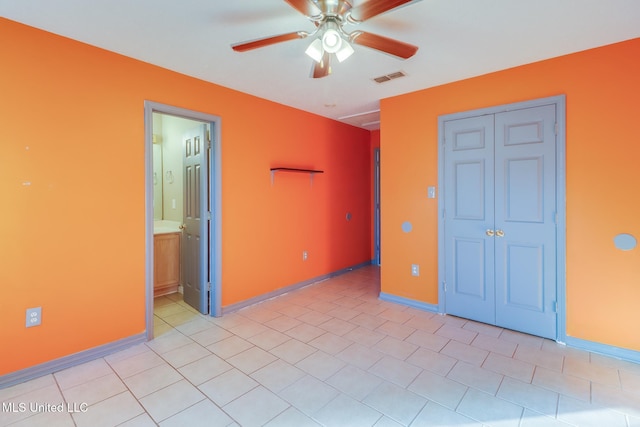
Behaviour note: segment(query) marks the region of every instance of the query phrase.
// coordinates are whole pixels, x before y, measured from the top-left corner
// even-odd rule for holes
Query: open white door
[[[187,132],[183,138],[184,196],[183,241],[182,261],[183,273],[184,301],[205,315],[209,313],[209,262],[209,231],[210,227],[209,190],[208,172],[210,155],[210,147],[207,129],[208,125],[203,124]]]

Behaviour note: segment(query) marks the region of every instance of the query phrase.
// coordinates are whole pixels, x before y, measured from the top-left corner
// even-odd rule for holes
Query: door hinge
[[[447,290],[447,286],[446,281],[441,282],[443,283],[443,291],[446,292]]]
[[[212,286],[210,282],[208,282],[207,285],[207,291],[211,291]]]
[[[212,212],[210,211],[208,212],[207,213],[207,219],[210,220],[212,219]]]
[[[553,301],[552,304],[552,309],[554,313],[557,313],[558,311],[558,306],[557,301]]]
[[[554,131],[555,131],[555,135],[558,135],[559,131],[559,125],[556,121]]]
[[[211,133],[209,129],[207,129],[206,134],[207,148],[210,149],[212,148],[212,142]]]

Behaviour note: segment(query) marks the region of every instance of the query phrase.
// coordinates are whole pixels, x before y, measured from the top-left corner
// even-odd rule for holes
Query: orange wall
[[[370,132],[198,80],[0,18],[0,39],[13,41],[0,44],[0,193],[2,200],[0,215],[0,343],[13,349],[0,357],[0,376],[137,334],[145,330],[145,230],[144,105],[145,99],[220,116],[222,120],[222,283],[223,307],[270,291],[370,260],[371,198]],[[278,174],[271,186],[270,166],[309,167],[326,170],[315,178],[311,187],[308,175]],[[25,329],[25,308],[42,306],[42,326]],[[302,262],[302,250],[309,251],[309,260]],[[345,213],[352,212],[353,219],[347,223]]]
[[[640,129],[638,125],[638,100],[640,89],[640,38],[629,41],[494,73],[385,100],[381,102],[382,198],[382,236],[384,255],[381,291],[431,304],[438,303],[437,272],[437,201],[425,198],[427,186],[437,184],[438,172],[437,119],[441,115],[562,94],[566,94],[567,134],[566,196],[567,200],[567,285],[567,336],[640,351],[640,334],[630,325],[640,325],[640,248],[626,252],[615,249],[612,238],[619,233],[630,233],[640,240],[640,167]],[[413,263],[421,264],[421,277],[411,277],[409,266]],[[412,221],[413,233],[403,233],[400,225],[405,221]]]

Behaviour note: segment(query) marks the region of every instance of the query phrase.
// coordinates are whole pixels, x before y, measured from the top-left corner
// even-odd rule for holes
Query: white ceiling
[[[345,62],[333,64],[333,74],[323,79],[310,79],[312,60],[303,53],[311,40],[294,40],[243,53],[233,52],[230,44],[298,30],[312,31],[315,27],[302,15],[282,0],[0,0],[0,16],[23,23],[221,85],[320,115],[376,130],[380,99],[549,58],[629,39],[640,37],[640,0],[421,0],[375,17],[359,25],[358,29],[398,39],[421,47],[417,54],[406,61],[360,46],[355,46],[356,53]],[[372,78],[402,70],[408,76],[381,84],[374,83]],[[354,7],[366,0],[353,0]],[[357,27],[350,25],[346,29],[351,31]]]

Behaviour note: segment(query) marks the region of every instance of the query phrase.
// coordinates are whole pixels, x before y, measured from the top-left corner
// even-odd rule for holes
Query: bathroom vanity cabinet
[[[154,297],[177,292],[180,281],[180,259],[181,233],[167,233],[163,234],[158,234],[154,235]]]

